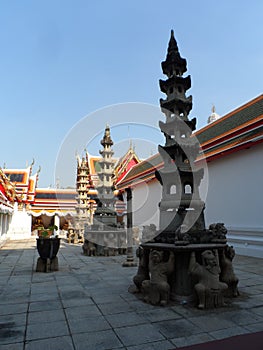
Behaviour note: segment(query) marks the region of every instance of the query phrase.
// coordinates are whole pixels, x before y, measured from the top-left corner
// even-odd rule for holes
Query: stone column
[[[58,230],[54,233],[57,234],[59,235],[60,231],[60,217],[56,214],[55,213],[54,220],[54,226],[55,224],[58,228]]]
[[[132,203],[132,192],[131,188],[127,188],[126,190],[127,204],[127,256],[126,260],[123,264],[122,266],[125,267],[130,267],[137,266],[136,262],[134,261],[133,250],[133,236],[132,238],[133,232],[132,233],[133,222]]]
[[[0,211],[0,237],[3,233],[2,220],[3,215]]]

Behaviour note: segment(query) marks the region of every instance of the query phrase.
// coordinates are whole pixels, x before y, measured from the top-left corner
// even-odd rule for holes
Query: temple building
[[[35,230],[40,226],[48,227],[50,225],[57,225],[61,230],[69,222],[75,213],[76,199],[76,191],[73,189],[38,188],[37,185],[40,169],[34,174],[32,174],[34,160],[30,165],[23,169],[0,169],[2,181],[4,188],[13,188],[12,202],[9,199],[8,206],[5,211],[9,211],[8,224],[4,224],[5,228],[0,236],[0,241],[7,239],[23,239],[28,238],[35,234]],[[7,222],[6,217],[4,222]],[[2,194],[6,197],[5,193]]]
[[[14,210],[15,202],[20,202],[22,198],[19,198],[15,189],[15,187],[11,182],[9,178],[5,175],[2,169],[0,169],[0,243],[1,245],[1,240],[5,239],[7,235],[11,221]]]
[[[201,182],[200,191],[201,199],[206,200],[205,220],[207,224],[212,223],[219,217],[223,220],[228,230],[228,242],[234,246],[237,253],[247,255],[263,257],[263,223],[260,211],[263,196],[261,183],[263,170],[263,95],[260,95],[221,117],[214,120],[214,110],[210,116],[211,122],[194,133],[200,143],[208,165],[209,181],[208,191],[205,199],[205,191]],[[33,172],[33,163],[23,169],[1,169],[0,178],[0,242],[7,238],[16,239],[30,237],[38,224],[56,224],[61,230],[69,224],[76,215],[76,208],[80,208],[80,197],[84,195],[84,200],[92,203],[88,208],[88,223],[92,218],[92,213],[97,209],[97,192],[96,187],[99,182],[99,174],[101,170],[101,157],[91,155],[86,152],[84,156],[90,183],[85,194],[80,192],[80,178],[76,180],[76,188],[69,189],[51,188],[39,188],[37,184],[40,170]],[[163,168],[165,162],[159,153],[152,156],[140,162],[131,145],[126,153],[119,160],[114,158],[113,177],[114,184],[119,193],[114,206],[118,216],[126,216],[126,204],[121,200],[121,193],[128,189],[132,189],[133,199],[133,225],[143,230],[143,226],[153,223],[158,227],[159,217],[159,211],[158,204],[161,199],[161,186],[155,176],[155,171]],[[83,162],[81,157],[77,164],[77,168]],[[196,162],[202,162],[202,157],[198,156]]]
[[[23,169],[8,169],[6,168],[2,169],[4,174],[6,175],[15,188],[16,193],[19,199],[14,201],[14,210],[12,215],[12,219],[9,226],[8,234],[13,238],[23,238],[28,237],[31,233],[31,223],[32,223],[30,214],[28,213],[32,204],[34,203],[38,177],[40,169],[34,174],[32,176],[32,171],[34,163],[34,159],[30,165]]]
[[[69,226],[76,226],[76,230],[82,233],[84,223],[93,224],[93,215],[97,208],[98,198],[98,194],[97,187],[100,182],[100,177],[108,176],[109,183],[108,190],[114,183],[125,175],[131,167],[139,163],[139,159],[131,146],[121,159],[111,158],[111,169],[106,169],[109,164],[109,158],[103,160],[103,157],[90,155],[86,149],[83,157],[77,156],[76,177],[76,188],[50,188],[52,187],[41,188],[37,186],[38,179],[40,175],[40,168],[33,174],[33,169],[34,161],[28,166],[24,168],[6,168],[0,169],[1,173],[0,200],[0,242],[6,239],[24,239],[36,234],[36,230],[40,225],[46,228],[50,225],[54,225],[58,226],[60,234],[67,230]],[[118,198],[118,191],[115,191],[114,209],[117,214],[118,220],[122,221],[126,213],[126,206],[124,202]],[[105,167],[107,174],[102,175],[102,168]],[[103,150],[101,155],[110,155]],[[110,131],[108,127],[107,133]]]
[[[59,231],[64,229],[66,230],[74,215],[75,215],[76,199],[76,193],[75,189],[46,188],[37,188],[35,194],[35,199],[27,213],[31,218],[31,234],[36,229],[38,225],[42,225],[46,228],[50,225],[56,225],[59,229]]]

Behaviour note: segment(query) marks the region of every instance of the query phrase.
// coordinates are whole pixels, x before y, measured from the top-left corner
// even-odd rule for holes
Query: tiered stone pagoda
[[[69,234],[72,235],[71,240],[76,243],[80,242],[84,242],[84,227],[86,223],[91,224],[91,219],[92,221],[91,214],[89,208],[90,203],[89,202],[89,197],[88,193],[91,186],[90,181],[90,176],[88,164],[88,155],[86,152],[86,157],[77,157],[77,169],[76,188],[77,194],[76,201],[77,199],[77,204],[75,208],[76,212],[76,215],[74,219],[74,229],[71,227],[69,227]]]
[[[186,96],[186,92],[191,86],[191,77],[182,75],[187,71],[186,60],[180,56],[176,40],[172,31],[168,47],[166,59],[162,64],[163,73],[167,76],[167,80],[160,80],[160,89],[168,96],[160,101],[161,110],[165,115],[165,122],[160,121],[159,126],[165,137],[165,146],[159,146],[159,153],[163,159],[164,167],[156,172],[156,176],[162,186],[162,197],[159,204],[160,214],[159,230],[156,230],[154,224],[144,228],[143,237],[144,242],[139,248],[137,254],[140,259],[138,272],[134,279],[137,290],[142,293],[145,301],[154,304],[166,305],[170,300],[184,302],[196,301],[199,308],[217,307],[224,305],[224,295],[233,296],[238,295],[237,284],[238,280],[233,272],[232,261],[234,254],[233,248],[226,245],[226,230],[223,224],[219,223],[210,225],[206,230],[204,216],[204,203],[199,196],[199,188],[204,172],[203,168],[197,169],[195,163],[200,147],[198,140],[192,133],[196,127],[196,118],[189,119],[188,116],[192,108],[192,96]]]
[[[100,169],[97,174],[99,178],[99,183],[97,187],[99,203],[98,202],[98,207],[95,213],[94,219],[101,223],[110,224],[117,224],[117,214],[114,209],[114,205],[116,201],[113,190],[113,177],[115,160],[111,159],[114,153],[112,149],[113,143],[110,133],[110,129],[107,124],[105,131],[101,144],[103,146],[103,150],[99,150],[102,157],[103,158],[99,161]]]
[[[183,239],[181,233],[185,232],[188,235],[196,235],[197,231],[202,232],[205,228],[203,209],[205,204],[200,200],[199,189],[200,182],[203,176],[203,169],[195,169],[194,162],[199,152],[199,142],[192,134],[196,127],[196,117],[189,121],[188,116],[192,108],[192,96],[186,97],[186,92],[191,86],[191,76],[183,77],[183,75],[186,71],[186,60],[181,57],[172,31],[166,59],[162,64],[163,73],[169,78],[166,80],[160,80],[160,88],[167,96],[166,100],[160,99],[160,105],[162,110],[166,117],[166,122],[159,121],[159,125],[161,130],[165,136],[165,146],[158,146],[159,152],[164,162],[164,168],[156,172],[156,176],[162,186],[162,199],[160,203],[160,229],[163,231],[158,238],[157,241],[168,243],[180,242]]]
[[[97,173],[100,181],[96,187],[98,194],[98,201],[96,210],[93,217],[93,223],[91,226],[87,225],[85,227],[85,242],[83,246],[83,252],[87,255],[114,255],[125,252],[126,244],[126,232],[123,228],[122,225],[117,223],[117,213],[115,210],[115,205],[116,199],[114,193],[113,185],[114,167],[115,161],[112,157],[114,153],[112,149],[113,143],[111,138],[109,125],[107,125],[105,129],[104,135],[101,141],[103,148],[100,152],[102,159],[99,161],[100,169]]]

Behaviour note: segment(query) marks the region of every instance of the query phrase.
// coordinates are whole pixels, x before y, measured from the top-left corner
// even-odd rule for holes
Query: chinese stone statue
[[[228,288],[226,292],[225,291],[225,296],[234,297],[238,296],[239,292],[237,287],[238,281],[239,281],[234,272],[232,261],[235,255],[235,251],[233,247],[231,246],[226,246],[222,253],[221,262],[221,271],[220,280],[228,285]]]
[[[215,255],[211,250],[206,250],[201,254],[202,260],[202,264],[199,264],[196,260],[195,252],[192,252],[191,254],[189,266],[189,271],[192,276],[197,279],[197,283],[194,286],[194,290],[196,291],[198,299],[198,308],[201,309],[212,307],[223,306],[224,304],[223,292],[228,288],[227,284],[219,280],[220,273],[221,271],[219,265],[218,258],[218,254],[216,250]]]
[[[141,287],[144,297],[145,301],[154,305],[161,304],[159,305],[164,306],[168,303],[170,291],[170,286],[168,282],[168,276],[173,272],[174,268],[174,253],[170,251],[170,255],[168,261],[164,261],[163,257],[164,251],[152,250],[149,256],[149,264],[150,280],[144,280]]]
[[[136,292],[140,292],[141,291],[142,283],[145,280],[149,280],[150,277],[149,276],[148,259],[149,255],[148,251],[144,250],[141,246],[139,246],[136,251],[136,255],[139,259],[139,264],[137,274],[134,276],[133,281],[137,289],[136,288]]]

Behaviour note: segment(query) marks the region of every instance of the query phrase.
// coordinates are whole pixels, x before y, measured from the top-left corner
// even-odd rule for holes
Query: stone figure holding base
[[[206,250],[201,254],[202,258],[202,265],[197,262],[196,261],[195,251],[191,253],[189,267],[189,271],[198,281],[194,286],[194,290],[196,291],[199,303],[197,308],[202,309],[212,307],[224,306],[223,292],[228,288],[227,284],[219,281],[219,276],[221,271],[219,266],[218,259],[218,255],[217,250],[215,254],[210,250]]]
[[[234,272],[232,261],[235,255],[235,251],[233,247],[232,246],[228,246],[222,251],[222,256],[220,260],[221,264],[221,271],[220,280],[228,285],[228,288],[225,293],[225,296],[230,297],[236,297],[240,294],[238,290],[237,285],[239,281]]]
[[[115,234],[111,233],[105,233],[104,236],[104,256],[112,256],[116,255],[117,248],[117,237]]]
[[[96,256],[96,247],[94,243],[89,241],[85,239],[83,246],[82,244],[83,253],[84,255],[89,256]]]
[[[148,261],[149,255],[148,251],[146,251],[140,246],[139,246],[136,251],[136,255],[139,259],[139,264],[137,274],[134,276],[133,281],[136,287],[136,290],[133,292],[140,292],[141,290],[142,284],[144,280],[148,280],[150,279],[149,272]]]
[[[174,253],[170,252],[169,260],[166,263],[163,259],[163,251],[154,250],[150,252],[149,259],[149,264],[150,280],[146,280],[142,282],[142,287],[141,287],[144,298],[145,301],[154,305],[161,304],[159,305],[164,306],[168,303],[170,292],[170,286],[168,282],[168,276],[173,272],[174,268]]]

